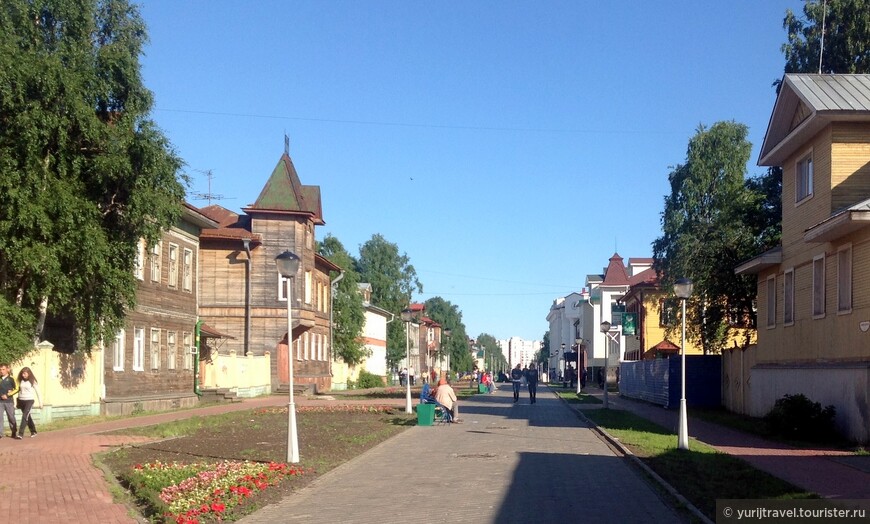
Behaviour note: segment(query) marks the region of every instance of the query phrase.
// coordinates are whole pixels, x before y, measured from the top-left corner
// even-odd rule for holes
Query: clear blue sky
[[[143,62],[144,83],[156,94],[154,117],[186,162],[193,192],[207,192],[208,180],[200,171],[213,170],[211,192],[227,198],[217,203],[236,210],[254,201],[282,153],[285,132],[302,183],[321,186],[325,225],[317,230],[318,239],[331,232],[356,256],[360,245],[378,232],[409,256],[425,289],[419,301],[438,295],[459,306],[469,334],[540,339],[548,328],[545,318],[554,299],[582,288],[586,274],[600,272],[616,249],[622,257],[651,257],[651,242],[658,236],[669,167],[684,161],[687,143],[699,125],[734,119],[749,126],[753,150],[748,175],[762,173],[755,163],[776,95],[770,84],[782,75],[784,60],[780,48],[787,38],[781,24],[787,7],[800,13],[802,1],[653,2],[547,1],[540,2],[272,1],[196,1],[149,1],[141,8],[151,36]]]

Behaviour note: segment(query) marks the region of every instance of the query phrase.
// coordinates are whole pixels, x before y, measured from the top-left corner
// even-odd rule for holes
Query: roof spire
[[[284,138],[284,154],[289,156],[289,152],[290,142],[289,136],[288,136],[285,131]]]

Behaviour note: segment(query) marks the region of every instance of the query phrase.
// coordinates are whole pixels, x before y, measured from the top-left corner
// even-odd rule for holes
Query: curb
[[[593,430],[604,441],[621,452],[626,457],[639,467],[658,483],[661,487],[685,507],[692,514],[706,524],[715,524],[705,515],[695,506],[682,495],[671,485],[648,466],[623,445],[619,440],[608,433],[585,415],[580,408],[576,408],[550,388],[554,395],[564,403]]]

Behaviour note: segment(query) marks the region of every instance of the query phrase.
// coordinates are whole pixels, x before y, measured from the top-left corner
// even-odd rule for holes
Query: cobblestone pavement
[[[462,424],[413,427],[321,477],[299,492],[240,521],[247,524],[282,522],[324,522],[377,523],[433,521],[483,524],[499,522],[574,522],[603,519],[610,522],[676,522],[679,518],[628,464],[626,459],[615,455],[571,410],[544,387],[539,392],[537,403],[531,406],[527,394],[515,405],[508,385],[499,390],[491,395],[477,395],[459,404]]]

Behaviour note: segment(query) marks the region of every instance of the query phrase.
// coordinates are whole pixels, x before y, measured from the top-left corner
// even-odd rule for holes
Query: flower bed
[[[301,468],[282,463],[260,463],[244,461],[225,461],[217,463],[164,463],[158,461],[147,464],[136,464],[126,479],[137,494],[150,500],[155,506],[160,507],[166,520],[184,524],[194,524],[202,521],[222,520],[222,515],[227,509],[241,504],[255,493],[276,485],[287,476],[304,474]],[[154,493],[160,502],[154,500]]]

